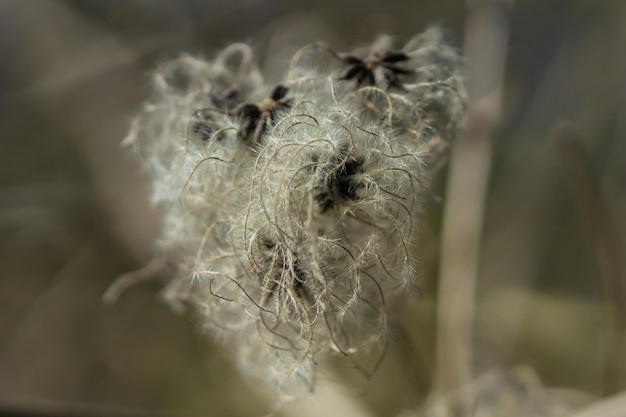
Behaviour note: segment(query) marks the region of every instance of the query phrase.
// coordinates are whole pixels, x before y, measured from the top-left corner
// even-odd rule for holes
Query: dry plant
[[[165,219],[156,262],[175,264],[177,272],[164,289],[165,298],[175,307],[190,305],[199,313],[205,330],[229,346],[244,375],[274,387],[283,398],[296,397],[313,389],[325,356],[335,350],[368,376],[374,372],[386,353],[388,305],[398,293],[415,290],[417,262],[415,248],[423,202],[433,173],[463,120],[466,99],[462,79],[463,61],[454,49],[445,43],[440,29],[431,28],[397,50],[389,36],[379,37],[372,45],[342,54],[323,44],[307,45],[295,54],[283,83],[267,86],[248,44],[232,44],[210,61],[187,55],[164,63],[153,73],[153,96],[134,122],[126,143],[137,151],[153,181],[152,201],[163,208]],[[110,290],[106,298],[113,300],[123,284],[145,277],[154,263],[134,276],[128,276]]]
[[[432,2],[228,2],[228,7],[200,0],[108,2],[104,0],[2,1],[0,121],[3,133],[0,170],[9,177],[0,191],[0,415],[265,415],[299,417],[323,415],[429,417],[614,417],[626,415],[624,236],[625,101],[624,6],[621,2],[515,2],[503,0],[447,0]],[[404,43],[420,27],[434,21],[452,27],[458,39],[434,27]],[[103,306],[99,298],[117,275],[143,265],[142,269],[122,275],[104,295],[115,307]],[[399,39],[383,35],[357,49],[348,46],[379,33],[398,33]],[[150,210],[143,181],[148,178],[154,210]],[[143,103],[122,149],[119,143]],[[124,292],[130,284],[160,278]],[[231,39],[249,39],[221,49]],[[453,46],[462,42],[464,59]],[[138,158],[147,175],[138,174]]]

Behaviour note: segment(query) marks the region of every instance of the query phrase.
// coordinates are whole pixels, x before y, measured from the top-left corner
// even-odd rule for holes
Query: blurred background
[[[272,410],[271,398],[239,377],[221,347],[197,331],[193,314],[172,312],[159,297],[161,282],[151,281],[129,288],[112,307],[101,302],[102,293],[120,275],[149,263],[159,231],[159,213],[147,203],[147,181],[132,154],[119,145],[149,92],[149,71],[162,61],[188,51],[208,57],[234,40],[252,43],[268,77],[280,78],[296,48],[321,39],[341,51],[372,40],[379,33],[391,33],[403,42],[432,24],[443,25],[458,48],[465,46],[469,9],[482,2],[455,0],[349,0],[345,1],[213,0],[0,0],[0,387],[0,414],[48,415],[79,410],[77,415],[112,415],[131,414],[191,416],[260,416]],[[476,288],[472,362],[477,375],[517,369],[526,385],[561,388],[560,401],[581,405],[626,388],[624,317],[626,300],[624,268],[626,216],[626,2],[610,0],[527,0],[485,3],[505,17],[502,92],[497,121],[489,133],[491,145]],[[420,251],[421,296],[394,304],[389,352],[379,371],[369,381],[339,360],[328,378],[346,388],[350,398],[366,416],[411,415],[423,405],[434,386],[441,241],[447,172],[445,168],[436,182],[425,214]]]

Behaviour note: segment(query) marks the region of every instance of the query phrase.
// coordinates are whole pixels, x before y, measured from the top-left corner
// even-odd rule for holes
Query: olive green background
[[[225,351],[197,331],[192,313],[174,313],[159,297],[160,282],[152,281],[130,288],[113,307],[102,305],[101,295],[118,275],[148,264],[159,232],[159,214],[147,203],[147,182],[132,154],[119,145],[148,92],[148,71],[161,61],[185,51],[208,56],[231,41],[249,41],[254,46],[268,79],[279,79],[296,47],[322,39],[342,51],[386,31],[406,40],[432,23],[448,28],[452,41],[462,48],[467,7],[462,0],[399,1],[395,0],[304,1],[96,0],[0,0],[0,410],[16,406],[31,409],[80,404],[100,410],[118,406],[157,415],[261,416],[272,408],[266,393],[239,378]],[[545,385],[602,393],[607,327],[604,300],[589,226],[549,132],[557,120],[573,120],[598,178],[614,231],[623,243],[626,225],[626,3],[616,0],[519,0],[512,9],[502,122],[496,133],[492,174],[490,178],[477,302],[476,365],[479,370],[507,369],[522,363],[534,369]],[[394,303],[390,352],[378,373],[368,381],[339,360],[334,378],[351,387],[352,393],[377,415],[394,415],[422,404],[433,379],[435,321],[439,244],[446,172],[436,181],[426,214],[420,246],[422,296]]]

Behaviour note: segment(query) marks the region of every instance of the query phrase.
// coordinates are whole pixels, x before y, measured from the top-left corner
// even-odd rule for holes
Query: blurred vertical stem
[[[472,381],[473,377],[472,363],[473,359],[472,345],[475,296],[477,282],[484,209],[491,165],[493,134],[499,123],[501,115],[501,100],[509,31],[509,17],[512,1],[500,0],[467,0],[468,14],[465,39],[465,54],[468,60],[468,74],[467,85],[470,101],[466,128],[452,151],[444,211],[438,310],[437,371],[436,393],[449,395]],[[457,416],[468,415],[471,407],[470,398],[451,398],[451,414]]]
[[[601,194],[601,188],[596,174],[592,166],[579,134],[573,124],[568,122],[561,122],[554,127],[551,135],[558,149],[567,174],[576,193],[581,211],[586,224],[590,245],[596,261],[597,273],[604,298],[607,304],[605,313],[608,328],[604,375],[604,394],[613,394],[624,388],[624,379],[626,347],[624,341],[626,330],[626,291],[622,266],[623,246]]]

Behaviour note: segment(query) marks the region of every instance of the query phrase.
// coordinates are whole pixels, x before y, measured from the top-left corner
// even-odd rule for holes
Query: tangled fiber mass
[[[137,150],[152,180],[152,200],[164,210],[163,234],[158,244],[159,255],[178,269],[165,288],[166,299],[175,305],[190,305],[198,312],[204,329],[230,347],[244,375],[273,386],[282,396],[296,396],[314,388],[317,362],[331,351],[339,352],[365,373],[372,373],[384,355],[387,343],[387,304],[399,293],[415,287],[417,256],[415,246],[422,204],[432,176],[462,120],[466,103],[462,80],[463,63],[456,50],[444,43],[441,30],[433,27],[396,50],[390,37],[382,36],[371,45],[343,54],[321,44],[306,46],[295,54],[282,84],[267,86],[247,44],[232,44],[210,61],[186,55],[163,64],[153,73],[153,95],[133,124],[126,142]]]

